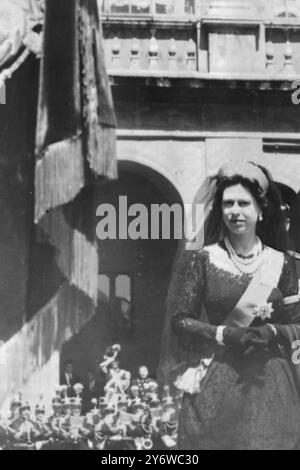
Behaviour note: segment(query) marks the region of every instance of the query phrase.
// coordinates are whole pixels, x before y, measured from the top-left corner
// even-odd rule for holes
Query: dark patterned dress
[[[288,306],[276,301],[276,288],[274,293],[272,318],[267,320],[255,319],[253,326],[260,326],[267,322],[275,324],[278,329],[276,340],[270,347],[255,351],[247,357],[236,347],[217,348],[210,332],[211,325],[222,325],[239,300],[253,276],[240,273],[232,262],[223,241],[197,252],[186,252],[178,269],[175,299],[171,322],[174,331],[186,347],[202,350],[206,348],[214,348],[215,358],[201,384],[201,392],[194,394],[184,394],[180,416],[178,438],[178,448],[185,450],[220,449],[298,449],[300,440],[300,407],[299,388],[285,331],[280,329],[281,325],[300,324],[300,306],[296,303]],[[282,267],[277,289],[286,297],[298,294],[298,281],[294,260],[287,255],[282,254]],[[204,303],[208,322],[201,322],[200,311]],[[194,327],[186,331],[186,319],[191,319]],[[267,248],[269,256],[278,256],[280,252]]]

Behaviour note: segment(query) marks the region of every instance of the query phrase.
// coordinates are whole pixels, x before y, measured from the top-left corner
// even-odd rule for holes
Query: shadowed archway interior
[[[66,358],[71,358],[74,362],[76,370],[84,382],[88,369],[95,370],[106,348],[114,342],[122,345],[121,361],[123,366],[135,375],[139,365],[145,364],[149,367],[151,375],[155,377],[159,359],[162,328],[165,314],[165,302],[173,263],[178,245],[178,240],[175,240],[171,228],[171,235],[169,240],[158,239],[136,240],[99,240],[99,300],[97,313],[81,332],[65,344],[61,356],[61,366]],[[96,199],[96,208],[101,204],[110,204],[116,209],[118,226],[119,218],[119,196],[126,196],[128,207],[138,203],[144,205],[150,214],[152,204],[183,205],[180,196],[172,184],[162,175],[146,167],[128,162],[120,163],[118,181],[105,183],[98,188]],[[152,222],[149,217],[149,235]],[[134,218],[128,216],[128,223]]]

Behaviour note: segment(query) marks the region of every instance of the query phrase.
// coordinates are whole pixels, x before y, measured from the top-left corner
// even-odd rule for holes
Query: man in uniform
[[[83,414],[85,414],[91,410],[92,406],[92,399],[96,399],[102,395],[103,395],[104,391],[104,387],[103,387],[93,371],[89,370],[87,374],[87,380],[85,384],[84,385],[82,401],[82,410]]]
[[[39,403],[36,405],[35,412],[35,422],[36,428],[39,434],[38,438],[39,444],[40,447],[44,445],[52,436],[52,432],[49,425],[48,425],[46,421],[45,410],[45,406],[43,403]]]
[[[138,372],[138,377],[132,381],[132,385],[134,385],[138,386],[139,390],[139,396],[142,400],[146,400],[146,396],[149,391],[150,385],[153,381],[149,376],[149,371],[147,367],[143,365],[139,367]]]
[[[30,405],[27,401],[26,403],[22,404],[20,408],[20,417],[15,420],[10,424],[10,428],[14,430],[14,438],[13,436],[14,443],[13,448],[16,450],[33,450],[36,448],[34,443],[38,440],[39,434],[36,424],[30,417],[31,411]]]

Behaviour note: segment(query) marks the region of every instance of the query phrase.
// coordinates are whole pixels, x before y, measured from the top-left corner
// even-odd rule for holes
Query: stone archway
[[[99,241],[100,270],[99,275],[99,304],[97,314],[82,331],[63,347],[61,363],[67,358],[72,358],[83,381],[88,369],[94,369],[108,345],[118,342],[123,346],[121,358],[124,366],[134,374],[139,365],[145,364],[149,367],[151,374],[155,375],[159,360],[161,335],[165,312],[165,302],[173,263],[179,242],[172,238],[172,229],[170,240],[119,240],[121,239]],[[119,196],[128,196],[128,206],[138,203],[144,204],[149,210],[151,204],[182,205],[181,197],[174,185],[161,174],[146,166],[123,160],[119,165],[119,180],[100,185],[97,197],[97,206],[104,203],[117,207]]]

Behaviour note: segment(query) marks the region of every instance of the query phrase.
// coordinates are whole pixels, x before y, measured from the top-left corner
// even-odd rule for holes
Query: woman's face
[[[225,225],[232,234],[240,235],[248,233],[255,233],[257,221],[261,211],[255,198],[245,187],[239,184],[226,188],[223,193],[222,204],[222,214]]]

